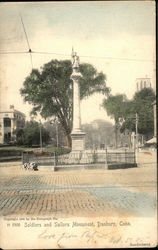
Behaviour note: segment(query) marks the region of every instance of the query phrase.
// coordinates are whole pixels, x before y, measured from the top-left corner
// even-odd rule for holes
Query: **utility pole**
[[[136,150],[138,150],[138,114],[136,112],[136,122],[135,126],[136,130]]]
[[[58,147],[59,142],[58,133],[58,120],[56,120],[55,124],[56,122],[56,135],[57,145],[57,149]]]

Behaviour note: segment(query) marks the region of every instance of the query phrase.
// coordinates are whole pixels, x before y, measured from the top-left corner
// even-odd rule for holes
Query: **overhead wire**
[[[98,56],[94,56],[84,55],[80,55],[80,57],[90,58],[103,59],[118,60],[122,60],[137,61],[155,61],[151,59],[142,59],[128,58],[114,57]],[[39,54],[52,54],[62,56],[68,56],[69,58],[70,54],[59,53],[51,52],[46,52],[42,51],[44,52],[38,51],[32,51],[32,53]]]
[[[70,54],[57,53],[53,52],[46,52],[36,51],[32,51],[32,53],[37,54],[51,54],[55,55],[62,56],[70,57]]]
[[[29,53],[29,51],[0,51],[0,54],[25,54]]]
[[[148,59],[141,59],[129,58],[113,57],[99,56],[94,56],[84,55],[80,55],[80,57],[94,58],[99,59],[106,59],[115,60],[119,60],[134,61],[152,61],[154,60]]]
[[[19,13],[21,21],[25,36],[27,42],[28,48],[29,49],[28,52],[30,55],[30,59],[32,68],[33,70],[33,66],[32,53],[31,55],[32,52],[29,41],[25,27],[21,14]]]
[[[80,56],[80,57],[85,58],[92,58],[106,60],[113,60],[128,61],[149,62],[153,62],[156,60],[150,59],[143,59],[127,58],[115,57],[97,56],[81,55]],[[32,51],[30,47],[29,42],[28,43],[29,51],[17,51],[13,52],[7,51],[0,51],[0,54],[10,54],[25,53],[23,54],[27,53],[34,54],[51,55],[55,55],[59,56],[70,57],[70,54],[58,53],[52,52]],[[28,41],[28,37],[26,36],[27,41]],[[25,32],[26,34],[26,29]]]
[[[53,52],[49,51],[32,51],[29,41],[29,40],[24,23],[21,13],[19,13],[20,18],[23,29],[25,36],[28,48],[28,51],[0,51],[0,54],[25,54],[29,53],[30,55],[31,65],[33,69],[33,61],[32,54],[52,55],[63,56],[70,57],[70,54],[58,53]],[[90,58],[106,60],[115,60],[126,61],[149,62],[153,62],[156,60],[150,59],[146,59],[132,58],[114,57],[102,56],[98,56],[80,55],[81,58]]]
[[[70,57],[70,54],[58,53],[52,52],[36,51],[32,51],[31,48],[28,37],[23,20],[21,14],[19,14],[20,16],[21,21],[25,36],[28,48],[28,51],[0,51],[0,54],[28,54],[30,55],[30,59],[32,68],[33,70],[33,63],[32,54],[50,55],[55,55],[59,56]],[[129,61],[146,62],[153,62],[156,60],[146,59],[142,59],[130,58],[116,57],[98,56],[80,55],[81,58],[88,58],[106,60],[112,60]],[[98,104],[98,101],[96,97],[95,96],[94,100],[93,100],[95,104]]]
[[[29,50],[30,52],[31,50],[31,49],[28,38],[24,24],[21,14],[19,13],[21,21],[25,35],[25,36]]]

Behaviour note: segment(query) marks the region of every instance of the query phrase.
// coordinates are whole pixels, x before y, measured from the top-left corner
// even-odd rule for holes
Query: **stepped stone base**
[[[86,152],[82,150],[78,151],[76,150],[69,153],[69,155],[68,160],[69,164],[84,164],[91,163],[92,161],[88,156]]]
[[[80,131],[78,132],[73,132],[71,133],[72,143],[72,152],[74,152],[79,151],[77,152],[84,151],[85,149],[85,133]]]

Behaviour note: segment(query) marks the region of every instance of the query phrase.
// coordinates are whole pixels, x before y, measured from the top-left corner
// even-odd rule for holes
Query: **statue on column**
[[[79,68],[79,56],[77,56],[77,53],[73,51],[73,48],[72,50],[72,68]]]
[[[72,60],[72,71],[71,78],[73,82],[73,128],[71,133],[72,143],[72,151],[83,151],[85,148],[85,134],[81,129],[81,125],[80,116],[81,118],[80,111],[80,81],[79,81],[82,76],[81,72],[80,74],[79,63],[79,56],[77,56],[77,53],[72,50],[71,58]]]

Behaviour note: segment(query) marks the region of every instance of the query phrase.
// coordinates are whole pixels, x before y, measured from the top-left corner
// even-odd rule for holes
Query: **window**
[[[4,127],[11,127],[11,119],[9,118],[4,118]]]

